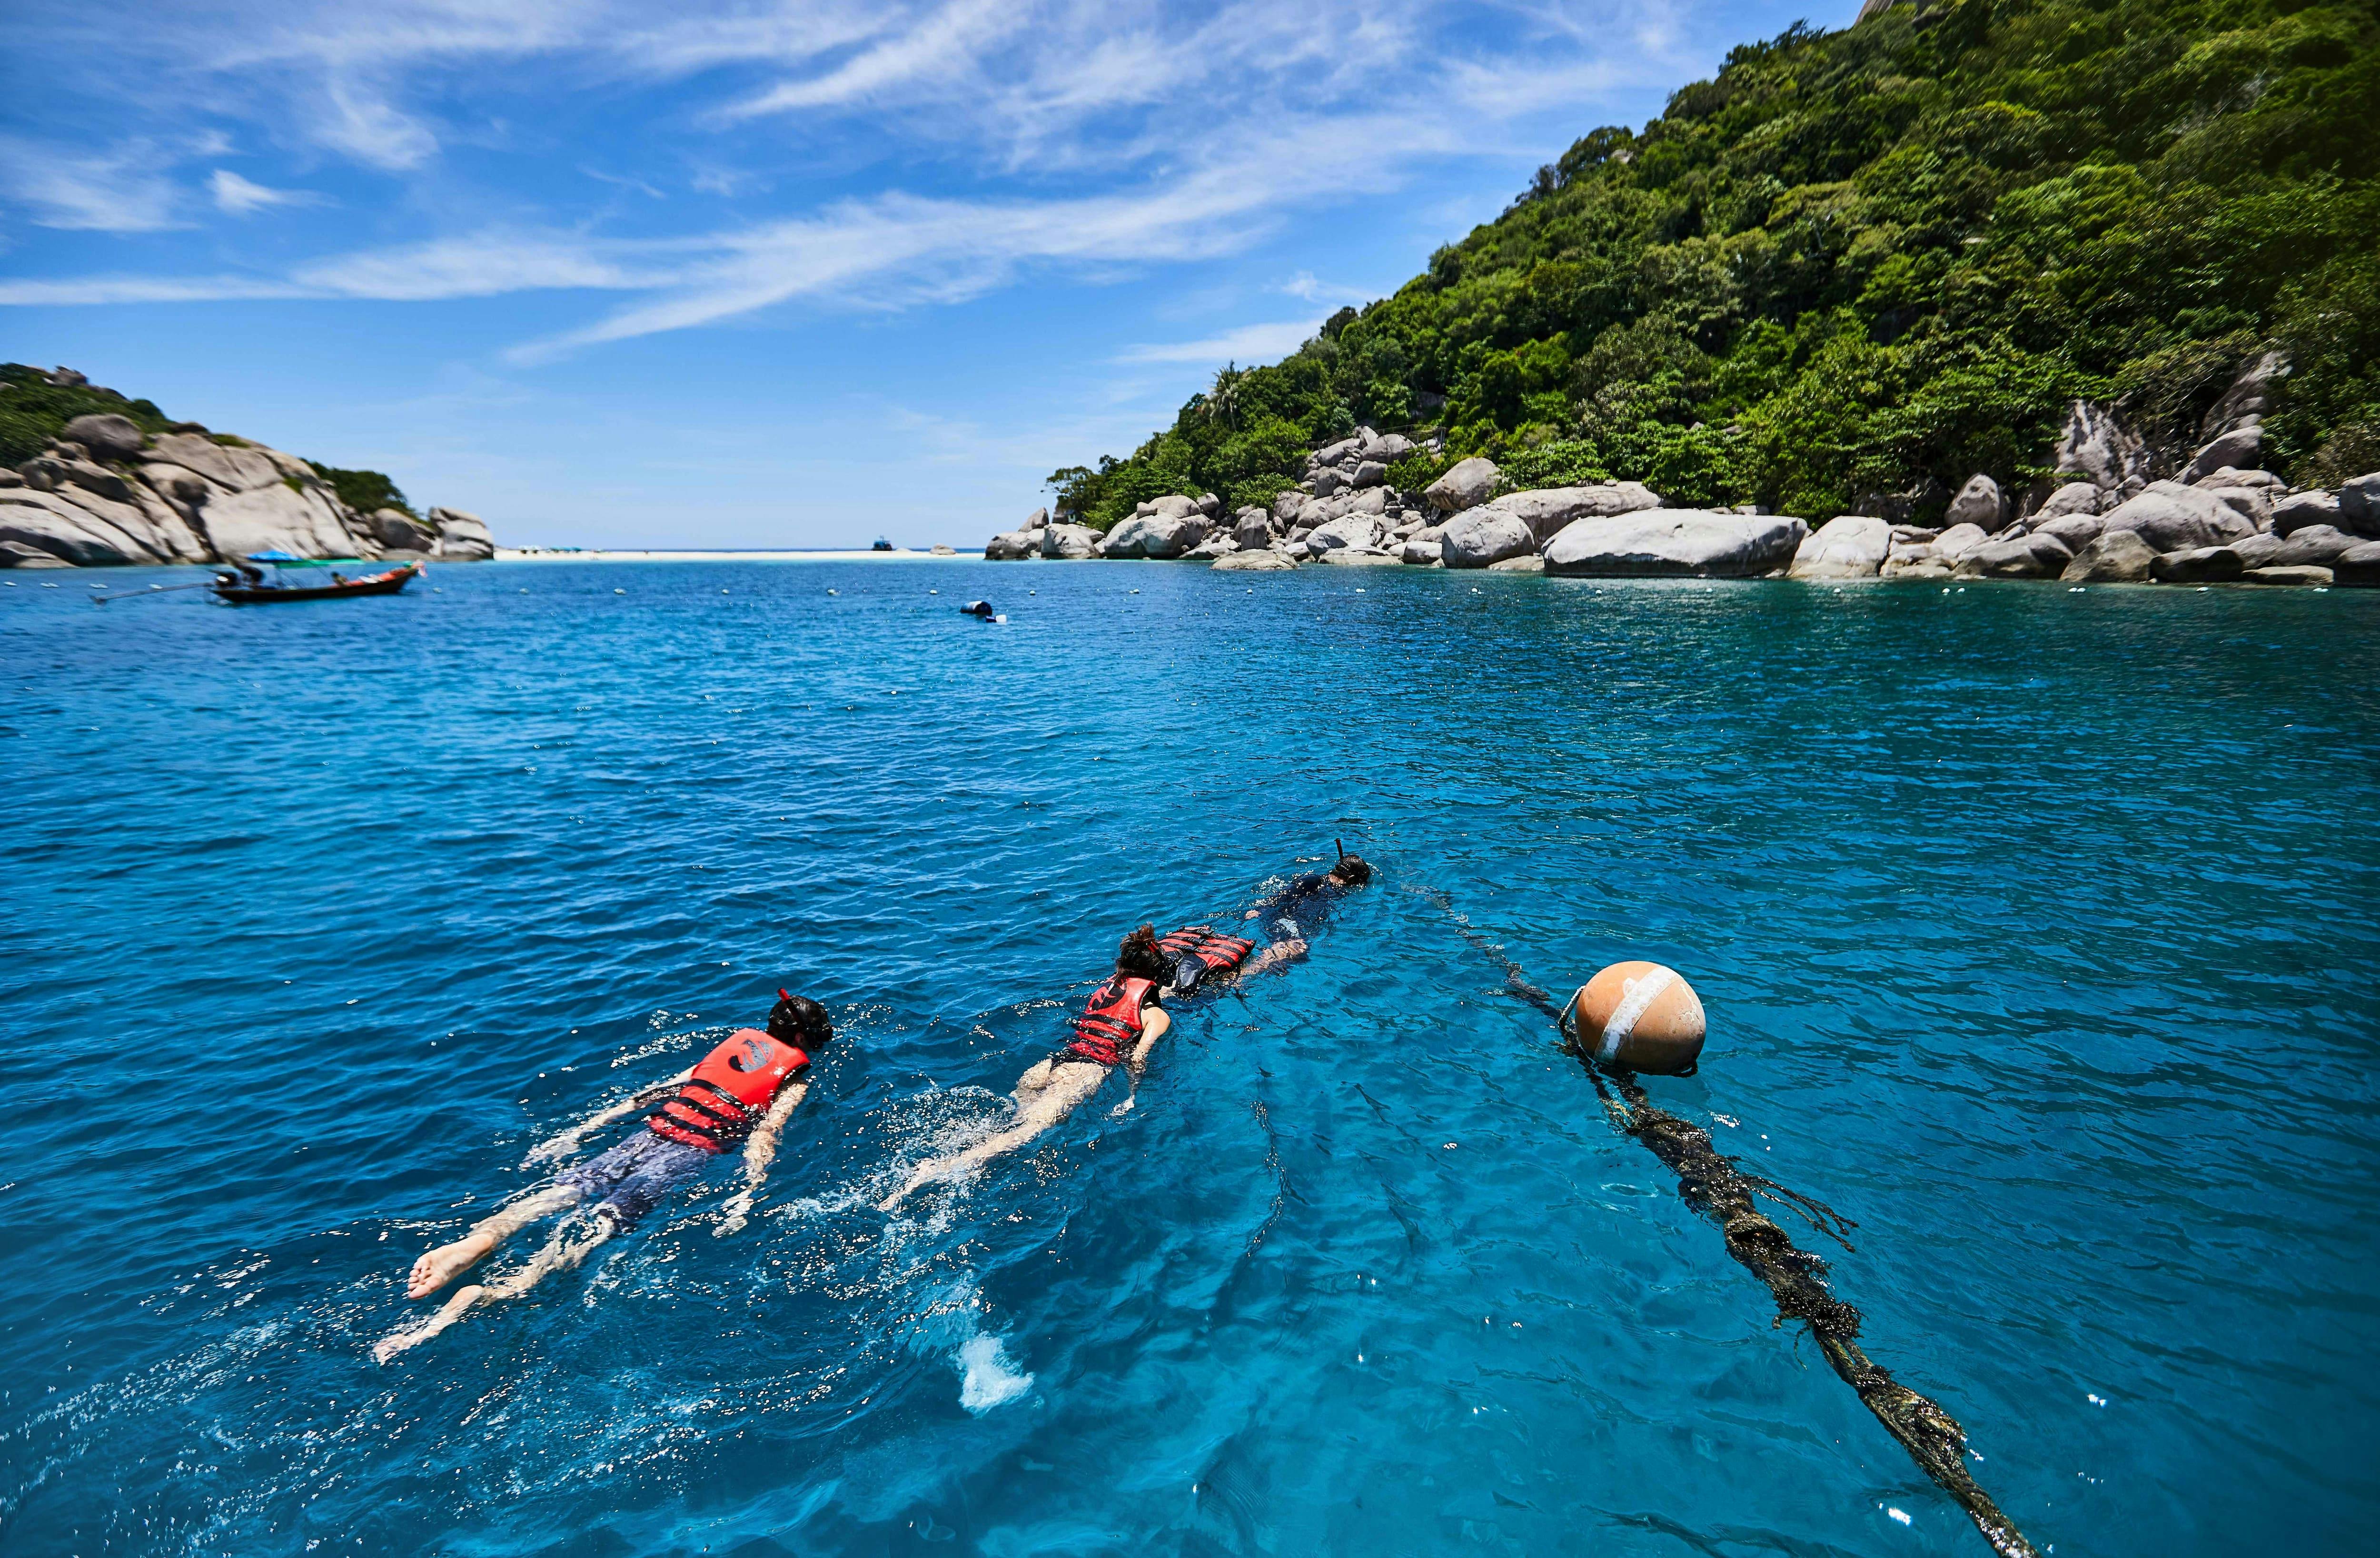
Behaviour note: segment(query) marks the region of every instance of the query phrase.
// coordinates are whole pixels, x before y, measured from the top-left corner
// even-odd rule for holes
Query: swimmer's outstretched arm
[[[544,1161],[559,1160],[576,1150],[580,1141],[627,1114],[658,1102],[662,1095],[676,1089],[692,1077],[692,1066],[664,1080],[647,1086],[626,1098],[533,1148],[522,1161],[524,1169]]]
[[[963,1177],[983,1163],[1018,1148],[1059,1124],[1095,1091],[1106,1077],[1103,1069],[1088,1065],[1062,1065],[1045,1060],[1021,1077],[1015,1094],[1019,1116],[1018,1124],[962,1151],[929,1161],[916,1167],[902,1187],[878,1204],[880,1210],[892,1211],[910,1194],[927,1184]],[[1142,1038],[1126,1063],[1137,1068],[1153,1044],[1170,1027],[1170,1016],[1159,1007],[1147,1012]]]
[[[783,1126],[808,1090],[808,1081],[788,1084],[747,1138],[744,1154],[744,1186],[727,1201],[724,1219],[714,1230],[714,1236],[725,1236],[741,1230],[746,1224],[754,1198],[773,1159]]]

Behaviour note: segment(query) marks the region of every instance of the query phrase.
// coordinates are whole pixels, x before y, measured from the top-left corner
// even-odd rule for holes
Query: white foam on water
[[[978,1333],[962,1345],[956,1359],[962,1369],[961,1406],[973,1415],[981,1415],[1016,1397],[1031,1387],[1035,1377],[1015,1369],[1007,1357],[1002,1338]]]

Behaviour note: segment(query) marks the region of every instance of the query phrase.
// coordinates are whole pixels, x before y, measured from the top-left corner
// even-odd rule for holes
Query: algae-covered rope
[[[1741,1169],[1734,1159],[1718,1150],[1706,1130],[1655,1106],[1633,1076],[1621,1071],[1608,1080],[1566,1032],[1563,1011],[1496,943],[1480,933],[1440,891],[1413,888],[1437,907],[1475,949],[1503,968],[1509,992],[1542,1011],[1563,1030],[1565,1050],[1579,1060],[1616,1128],[1639,1141],[1678,1176],[1680,1192],[1688,1206],[1718,1224],[1730,1255],[1767,1286],[1778,1307],[1777,1325],[1791,1318],[1807,1325],[1832,1368],[1934,1482],[1957,1502],[2002,1558],[2039,1558],[2038,1552],[1967,1472],[1965,1432],[1937,1403],[1899,1382],[1859,1346],[1860,1311],[1832,1294],[1824,1260],[1795,1246],[1787,1232],[1757,1210],[1761,1195],[1792,1205],[1817,1228],[1849,1248],[1849,1222],[1823,1204]]]

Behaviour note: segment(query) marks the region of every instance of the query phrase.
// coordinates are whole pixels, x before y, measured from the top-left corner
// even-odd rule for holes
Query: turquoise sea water
[[[1242,580],[1186,566],[713,563],[444,566],[403,599],[234,612],[188,594],[92,610],[87,573],[0,588],[6,991],[0,1019],[0,1546],[11,1553],[1981,1553],[1983,1545],[1738,1266],[1422,889],[1439,891],[1549,987],[1635,955],[1686,971],[1714,1024],[1702,1075],[1648,1086],[1754,1167],[1858,1221],[1832,1270],[1874,1355],[1967,1426],[1979,1479],[2036,1542],[2068,1554],[2361,1553],[2373,1540],[2380,1026],[2380,593],[1619,583],[1334,568]],[[726,1167],[576,1272],[378,1368],[369,1345],[426,1308],[401,1296],[405,1266],[533,1178],[528,1148],[763,1013],[780,983],[820,995],[844,1024],[749,1227],[717,1237]],[[1295,969],[1188,1014],[1130,1102],[1121,1077],[1036,1150],[891,1219],[867,1204],[921,1153],[983,1129],[1130,926],[1224,911],[1340,835],[1383,869]],[[957,615],[975,593],[1010,614],[999,627]]]

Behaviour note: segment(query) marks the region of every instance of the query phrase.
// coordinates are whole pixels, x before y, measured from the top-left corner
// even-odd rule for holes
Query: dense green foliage
[[[37,456],[70,420],[88,414],[124,415],[152,435],[170,430],[171,422],[148,400],[128,400],[114,392],[91,386],[54,386],[47,383],[42,371],[23,364],[0,364],[0,463],[13,467]]]
[[[1978,470],[2017,486],[2042,476],[2069,402],[2096,399],[2168,451],[2193,443],[2197,421],[2252,353],[2277,346],[2295,363],[2266,421],[2266,464],[2299,480],[2331,480],[2380,465],[2380,4],[2252,0],[1959,0],[1736,49],[1716,79],[1684,87],[1642,132],[1600,128],[1572,145],[1500,218],[1446,249],[1392,298],[1340,315],[1284,363],[1226,374],[1129,458],[1053,474],[1061,503],[1105,524],[1160,493],[1218,491],[1234,504],[1262,501],[1295,478],[1303,450],[1356,426],[1442,428],[1449,457],[1487,453],[1521,486],[1612,477],[1641,480],[1682,503],[1760,501],[1814,518],[1843,511],[1866,493],[1952,489]]]
[[[379,471],[364,469],[342,469],[309,460],[308,464],[332,487],[342,503],[359,515],[369,515],[382,508],[391,508],[419,517],[390,477]]]
[[[147,399],[128,400],[111,390],[90,385],[54,386],[41,370],[22,364],[0,364],[0,465],[14,467],[38,456],[72,419],[88,414],[124,415],[152,437],[189,424],[176,423]],[[365,516],[383,506],[415,514],[390,477],[379,471],[341,469],[308,461],[348,507]],[[209,434],[215,443],[237,447],[249,447],[248,441],[228,433]]]

